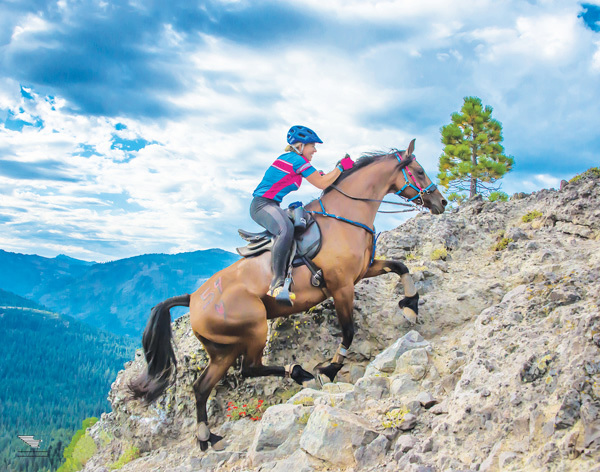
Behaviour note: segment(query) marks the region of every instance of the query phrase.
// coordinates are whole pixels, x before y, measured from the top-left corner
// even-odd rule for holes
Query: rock
[[[425,341],[423,337],[418,332],[413,330],[397,340],[394,344],[379,354],[367,367],[365,374],[367,376],[384,372],[389,374],[395,371],[397,359],[404,353],[413,349],[424,348],[429,347],[429,342]]]
[[[571,388],[564,396],[559,410],[554,420],[554,425],[558,430],[572,427],[579,418],[580,416],[581,401],[579,392]]]
[[[356,461],[354,454],[358,448],[366,446],[380,435],[372,429],[369,423],[360,416],[343,410],[326,406],[317,406],[311,415],[307,425],[300,439],[300,446],[307,452],[315,457],[329,462],[337,466],[356,466]]]
[[[427,368],[429,361],[427,350],[423,348],[417,348],[404,352],[397,360],[394,372],[395,375],[404,373],[408,373],[413,380],[421,380],[427,372]]]
[[[347,383],[339,382],[334,383],[328,383],[323,385],[322,390],[328,393],[343,393],[352,392],[354,389],[354,385]]]
[[[420,385],[412,379],[411,375],[407,374],[401,374],[391,378],[391,385],[390,392],[392,396],[400,400],[403,400],[408,398],[418,391]]]
[[[487,457],[482,463],[479,469],[482,472],[492,471],[497,468],[500,451],[502,447],[502,441],[498,441],[493,447],[491,451]]]
[[[416,414],[408,413],[404,415],[403,420],[399,427],[400,430],[404,431],[408,431],[412,429],[416,426],[417,422],[417,418]]]
[[[393,456],[395,460],[399,460],[401,456],[415,447],[418,443],[418,439],[410,434],[406,433],[398,436],[394,444],[393,451]]]
[[[389,388],[390,382],[388,377],[374,376],[365,376],[358,380],[354,387],[354,391],[357,397],[367,397],[377,399],[379,399],[385,396],[389,395],[390,387]]]
[[[426,409],[428,409],[432,407],[438,403],[438,402],[430,393],[426,392],[421,392],[416,398],[417,401]]]
[[[312,408],[300,405],[286,404],[279,404],[271,407],[267,409],[255,433],[253,441],[248,453],[248,457],[252,465],[256,466],[262,463],[274,460],[288,456],[299,447],[300,437],[307,421],[301,420],[305,415],[309,415]]]
[[[528,237],[526,233],[521,229],[517,227],[511,227],[506,231],[505,236],[506,238],[511,239],[514,241],[524,240],[528,239]]]
[[[260,469],[261,472],[313,472],[321,469],[321,463],[299,448],[291,455],[287,458],[282,460],[273,461],[263,464]]]
[[[390,446],[390,442],[384,435],[380,435],[368,445],[359,447],[355,452],[355,457],[357,468],[362,469],[374,465],[381,461],[384,457]]]
[[[502,452],[499,456],[499,467],[501,471],[503,470],[507,470],[510,465],[518,461],[518,454],[512,451],[504,451],[506,452]]]

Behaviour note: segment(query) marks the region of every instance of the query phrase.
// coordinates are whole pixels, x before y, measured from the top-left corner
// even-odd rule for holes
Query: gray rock
[[[390,446],[390,442],[388,438],[383,435],[381,435],[367,445],[359,447],[355,453],[356,464],[359,469],[363,469],[367,467],[375,465],[383,459],[387,452]]]
[[[417,422],[417,416],[411,413],[406,413],[408,414],[405,414],[402,422],[399,427],[400,430],[404,431],[408,431],[412,429],[416,426]]]
[[[419,384],[412,379],[411,375],[407,374],[401,374],[391,378],[391,383],[390,392],[392,396],[400,400],[404,400],[410,398],[417,392],[419,388]]]
[[[430,393],[426,392],[421,392],[416,398],[425,409],[428,409],[432,407],[438,403],[438,402]]]
[[[388,377],[376,376],[365,376],[358,380],[354,387],[354,392],[357,397],[362,398],[366,397],[378,399],[389,395],[390,389],[390,381]]]
[[[303,450],[298,449],[290,456],[282,460],[273,461],[263,464],[260,469],[261,472],[311,472],[322,469],[319,461],[313,458]]]
[[[248,453],[248,458],[254,466],[260,465],[262,463],[285,457],[289,455],[299,447],[301,434],[304,429],[306,422],[302,420],[303,416],[309,414],[313,407],[305,407],[301,405],[285,404],[279,404],[271,407],[267,409],[255,433],[253,441]]]
[[[376,357],[367,367],[365,374],[365,376],[371,375],[383,372],[388,373],[394,372],[397,359],[404,353],[413,349],[424,348],[428,347],[430,345],[418,332],[413,330],[408,333],[378,355]]]
[[[313,456],[339,466],[354,466],[356,462],[354,454],[357,449],[371,443],[379,434],[372,429],[370,424],[360,416],[340,409],[320,405],[315,408],[300,439],[300,446],[307,452]]]
[[[581,401],[579,392],[571,388],[564,396],[559,410],[554,419],[554,425],[558,430],[572,427],[579,418],[580,416]]]
[[[429,360],[427,350],[423,348],[416,348],[405,352],[397,358],[394,375],[405,373],[409,374],[413,380],[422,380],[426,373]]]

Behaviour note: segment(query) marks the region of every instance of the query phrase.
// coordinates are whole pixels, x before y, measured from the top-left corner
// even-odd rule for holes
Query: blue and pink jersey
[[[262,180],[253,193],[253,197],[259,196],[281,202],[283,198],[289,193],[300,188],[302,182],[302,178],[310,176],[316,169],[304,157],[293,152],[289,152],[278,157],[267,170]]]

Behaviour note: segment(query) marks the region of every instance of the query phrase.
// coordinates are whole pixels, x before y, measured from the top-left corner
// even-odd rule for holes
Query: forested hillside
[[[60,316],[44,310],[43,306],[3,290],[0,293],[0,307],[10,306],[22,308],[0,308],[0,416],[0,471],[30,471],[55,470],[62,460],[62,451],[85,418],[92,416],[100,417],[102,413],[109,410],[107,395],[112,382],[126,361],[132,358],[138,342],[90,327],[67,316]],[[16,435],[31,435],[43,440],[40,449],[49,451],[50,458],[18,458],[15,453],[29,449]]]

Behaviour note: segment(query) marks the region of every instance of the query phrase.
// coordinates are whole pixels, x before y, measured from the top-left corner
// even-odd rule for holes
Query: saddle
[[[312,273],[311,284],[316,287],[324,286],[322,271],[311,261],[321,249],[321,232],[318,224],[311,214],[306,211],[301,202],[293,202],[285,211],[294,224],[294,240],[290,255],[290,268],[306,265]],[[235,249],[239,255],[245,258],[255,257],[265,252],[270,251],[275,241],[275,236],[266,230],[258,233],[238,229],[239,235],[249,244]]]

